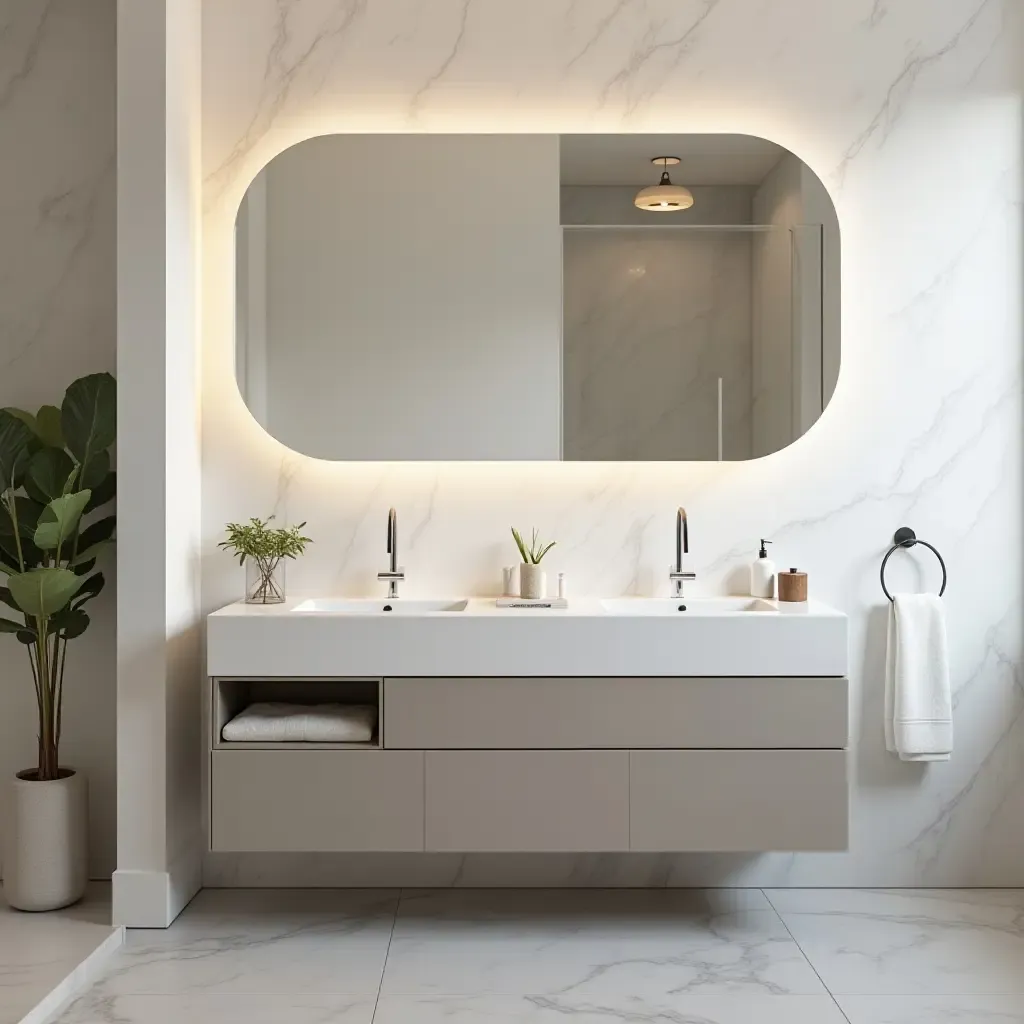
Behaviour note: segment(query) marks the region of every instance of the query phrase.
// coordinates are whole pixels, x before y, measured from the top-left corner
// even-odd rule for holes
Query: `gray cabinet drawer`
[[[427,751],[426,756],[426,850],[470,852],[609,851],[629,849],[629,756],[627,751]]]
[[[423,754],[419,752],[362,750],[299,751],[283,749],[246,751],[220,750],[211,752],[211,848],[216,851],[415,851],[423,849]]]
[[[750,748],[842,748],[848,744],[847,682],[843,677],[685,678],[561,678],[386,678],[384,685],[385,746],[398,749]]]
[[[833,750],[680,750],[676,751],[633,751],[630,756],[631,849],[639,851],[782,851],[845,850],[848,844],[848,789],[846,752]]]

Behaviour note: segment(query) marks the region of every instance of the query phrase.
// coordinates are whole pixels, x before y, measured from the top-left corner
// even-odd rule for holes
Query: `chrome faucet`
[[[377,576],[378,580],[388,582],[388,599],[398,598],[398,583],[405,579],[404,569],[398,568],[397,539],[397,516],[396,511],[393,507],[389,510],[387,532],[387,552],[390,557],[388,570],[379,572]]]
[[[674,567],[670,568],[669,578],[673,585],[674,596],[680,598],[684,597],[684,582],[696,580],[696,574],[688,571],[684,572],[682,568],[683,555],[689,553],[688,532],[688,520],[685,508],[679,507],[677,512],[676,523],[676,554]]]

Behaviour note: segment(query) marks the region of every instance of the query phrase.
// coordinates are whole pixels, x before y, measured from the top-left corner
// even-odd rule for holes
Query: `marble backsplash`
[[[204,5],[204,129],[203,604],[209,611],[241,594],[239,570],[216,547],[224,521],[269,512],[307,523],[316,545],[289,573],[293,590],[311,593],[375,593],[387,507],[397,505],[409,594],[495,592],[501,565],[509,560],[508,523],[534,524],[560,541],[557,561],[577,593],[665,593],[675,506],[687,505],[698,589],[710,594],[739,586],[761,535],[774,538],[778,560],[808,569],[813,594],[850,614],[852,837],[848,853],[828,855],[601,857],[210,857],[205,879],[217,884],[517,884],[1024,885],[1024,693],[1021,680],[1022,566],[1021,12],[1014,0],[860,0],[838,5],[802,0],[756,5],[729,0],[533,0],[509,5],[478,0],[208,0]],[[765,459],[733,464],[331,464],[292,455],[258,429],[236,393],[231,366],[231,243],[234,212],[249,180],[279,150],[313,133],[347,130],[739,132],[770,137],[811,164],[835,198],[843,234],[843,366],[834,398],[813,430],[790,447]],[[951,763],[927,767],[896,762],[884,752],[881,722],[886,609],[877,568],[895,528],[905,523],[941,549],[949,567],[947,606],[956,708],[956,749]],[[935,566],[909,553],[893,574],[894,585],[935,587]]]

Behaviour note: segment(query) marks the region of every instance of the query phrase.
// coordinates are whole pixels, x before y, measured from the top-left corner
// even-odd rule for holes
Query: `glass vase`
[[[249,558],[246,562],[246,603],[255,604],[279,604],[285,601],[285,563],[283,559],[268,560]]]

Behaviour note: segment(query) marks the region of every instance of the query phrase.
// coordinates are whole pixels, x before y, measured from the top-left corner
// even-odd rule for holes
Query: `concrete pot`
[[[546,574],[540,565],[523,562],[520,566],[520,597],[526,599],[544,599],[546,595]]]
[[[9,783],[9,816],[4,829],[3,870],[3,892],[9,904],[16,909],[27,911],[44,911],[57,909],[75,903],[84,895],[87,882],[87,849],[88,792],[87,781],[81,773],[69,768],[61,768],[59,780],[35,781],[35,769],[21,772]]]

